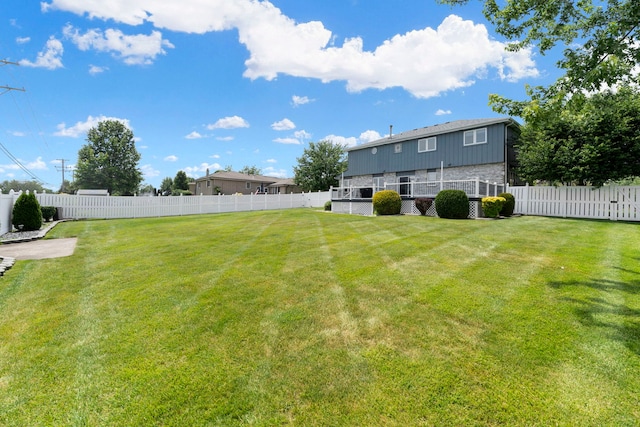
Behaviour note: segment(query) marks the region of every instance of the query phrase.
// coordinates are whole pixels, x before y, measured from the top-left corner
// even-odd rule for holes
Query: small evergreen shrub
[[[501,212],[500,210],[500,215],[503,216],[507,217],[512,216],[515,208],[515,197],[510,193],[501,193],[497,196],[503,198],[506,200],[502,207]]]
[[[327,211],[331,211],[331,201],[326,201],[328,202],[325,202],[324,206],[324,210]]]
[[[42,225],[42,214],[40,206],[35,194],[25,192],[19,196],[14,205],[12,212],[12,224],[16,229],[24,231],[30,231],[39,230]]]
[[[506,201],[506,199],[502,197],[483,197],[482,200],[482,208],[485,216],[491,218],[497,218],[499,215],[503,206]]]
[[[396,191],[392,190],[383,190],[374,194],[372,200],[374,211],[377,215],[395,215],[400,214],[402,201],[401,197]]]
[[[416,207],[422,216],[425,216],[427,211],[431,207],[433,203],[433,199],[429,198],[416,198],[414,203]]]
[[[48,222],[52,220],[56,213],[56,208],[52,206],[42,206],[41,209],[43,219]]]
[[[435,202],[436,212],[440,218],[459,219],[466,219],[469,214],[469,199],[465,192],[461,190],[442,190],[436,195]]]

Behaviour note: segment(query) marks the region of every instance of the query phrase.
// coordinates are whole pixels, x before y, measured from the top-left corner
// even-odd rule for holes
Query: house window
[[[211,181],[207,181],[207,187],[210,187],[211,185]]]
[[[436,151],[436,137],[428,137],[430,138],[426,138],[418,140],[418,152]]]
[[[487,142],[487,131],[486,127],[485,128],[467,131],[464,132],[464,146],[467,146],[479,144],[483,144]]]
[[[394,152],[397,153],[401,153],[402,151],[402,144],[400,143],[396,143],[398,144],[395,144],[394,148]]]
[[[246,182],[246,189],[251,189],[251,184],[250,182]]]
[[[377,177],[373,177],[373,181],[374,191],[378,191],[382,189],[384,189],[385,180],[383,176],[379,176]]]
[[[398,182],[400,183],[399,190],[399,194],[402,195],[411,195],[412,189],[410,182],[415,181],[415,176],[399,176]]]

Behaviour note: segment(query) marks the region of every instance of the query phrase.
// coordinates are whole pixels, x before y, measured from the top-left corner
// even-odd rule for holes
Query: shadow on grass
[[[606,331],[610,339],[621,342],[636,355],[640,355],[640,309],[631,308],[623,303],[613,302],[601,297],[588,297],[582,298],[566,297],[562,299],[572,305],[577,316],[582,324],[591,328],[601,328]],[[550,282],[549,286],[555,289],[574,287],[584,287],[608,293],[614,293],[634,295],[640,294],[640,279],[626,282],[603,279],[592,279],[584,281]]]

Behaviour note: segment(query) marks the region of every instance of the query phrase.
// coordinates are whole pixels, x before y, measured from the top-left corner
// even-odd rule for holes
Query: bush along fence
[[[599,219],[631,221],[640,221],[640,186],[612,186],[594,187],[507,186],[504,193],[494,195],[498,197],[507,197],[501,210],[500,216],[508,216],[512,214],[532,215],[571,218]],[[371,199],[347,199],[340,197],[334,189],[331,208],[333,212],[364,215],[374,215],[374,209]],[[435,203],[425,204],[424,200],[433,198],[402,196],[401,214],[409,214],[433,216],[437,216]],[[469,196],[469,218],[485,217],[482,207],[482,199],[488,195],[474,195]],[[505,208],[508,214],[502,213]]]
[[[285,209],[308,207],[321,209],[330,199],[330,192],[323,192],[284,194],[193,196],[140,197],[110,196],[93,196],[41,193],[35,194],[41,206],[56,207],[56,219],[101,219],[134,218],[189,215],[231,212]],[[0,194],[0,235],[11,231],[11,214],[13,205],[21,193],[10,192],[10,194]]]

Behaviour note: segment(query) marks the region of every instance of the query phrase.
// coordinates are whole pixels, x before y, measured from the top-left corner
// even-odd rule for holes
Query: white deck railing
[[[353,186],[332,188],[331,195],[331,200],[347,200],[370,199],[377,192],[383,190],[394,190],[404,197],[410,198],[423,197],[435,197],[441,191],[447,189],[463,190],[469,197],[478,197],[495,196],[505,191],[505,185],[481,180],[477,178],[472,180],[429,181],[423,182],[389,183],[385,183],[383,187],[377,186]]]

